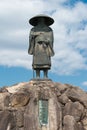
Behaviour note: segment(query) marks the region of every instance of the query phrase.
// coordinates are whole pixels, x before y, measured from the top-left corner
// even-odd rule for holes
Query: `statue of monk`
[[[43,15],[39,15],[37,16],[36,16],[30,19],[29,22],[30,24],[34,26],[31,30],[30,32],[29,39],[29,46],[28,53],[32,55],[33,55],[33,61],[32,66],[33,68],[36,72],[36,78],[40,78],[40,71],[41,69],[44,73],[44,78],[48,78],[48,71],[51,67],[51,56],[55,55],[54,54],[53,45],[53,32],[51,28],[52,27],[48,27],[53,24],[54,20],[51,17]]]

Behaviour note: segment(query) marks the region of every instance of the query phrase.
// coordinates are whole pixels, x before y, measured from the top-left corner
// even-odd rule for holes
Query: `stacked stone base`
[[[0,92],[0,130],[87,130],[87,93],[83,91],[78,87],[73,86],[68,84],[62,84],[53,82],[49,80],[36,80],[32,80],[29,82],[25,83],[21,83],[17,85],[15,85],[11,87],[6,87],[1,89]],[[39,112],[38,103],[40,99],[49,101],[48,102],[48,123],[45,125],[41,125],[39,119]]]

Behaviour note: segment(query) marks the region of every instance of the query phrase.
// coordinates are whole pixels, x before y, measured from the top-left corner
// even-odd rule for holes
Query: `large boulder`
[[[82,116],[84,113],[84,108],[82,104],[81,104],[77,101],[75,102],[70,102],[66,103],[65,107],[64,108],[64,117],[66,115],[70,115],[74,117],[74,119],[78,122],[81,120]]]

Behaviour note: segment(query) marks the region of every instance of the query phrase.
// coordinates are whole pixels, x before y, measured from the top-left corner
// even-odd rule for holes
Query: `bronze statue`
[[[49,26],[53,24],[54,22],[54,21],[51,17],[44,15],[38,15],[34,17],[29,20],[29,23],[34,26],[31,30],[30,32],[29,39],[29,46],[28,53],[32,55],[33,55],[33,62],[32,66],[35,71],[36,69],[36,78],[40,78],[40,70],[43,70],[44,74],[44,78],[48,78],[48,71],[51,67],[51,56],[55,55],[54,54],[53,45],[53,32],[51,28]]]

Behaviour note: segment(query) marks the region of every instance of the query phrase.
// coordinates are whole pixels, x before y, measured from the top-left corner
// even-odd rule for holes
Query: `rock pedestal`
[[[78,87],[77,87],[67,84],[56,83],[49,80],[35,80],[37,81],[31,80],[30,82],[17,84],[11,87],[6,87],[1,89],[0,92],[0,130],[87,130],[87,93],[82,90]],[[47,102],[47,107],[46,104],[43,104],[43,100]],[[41,101],[41,103],[38,102]]]

